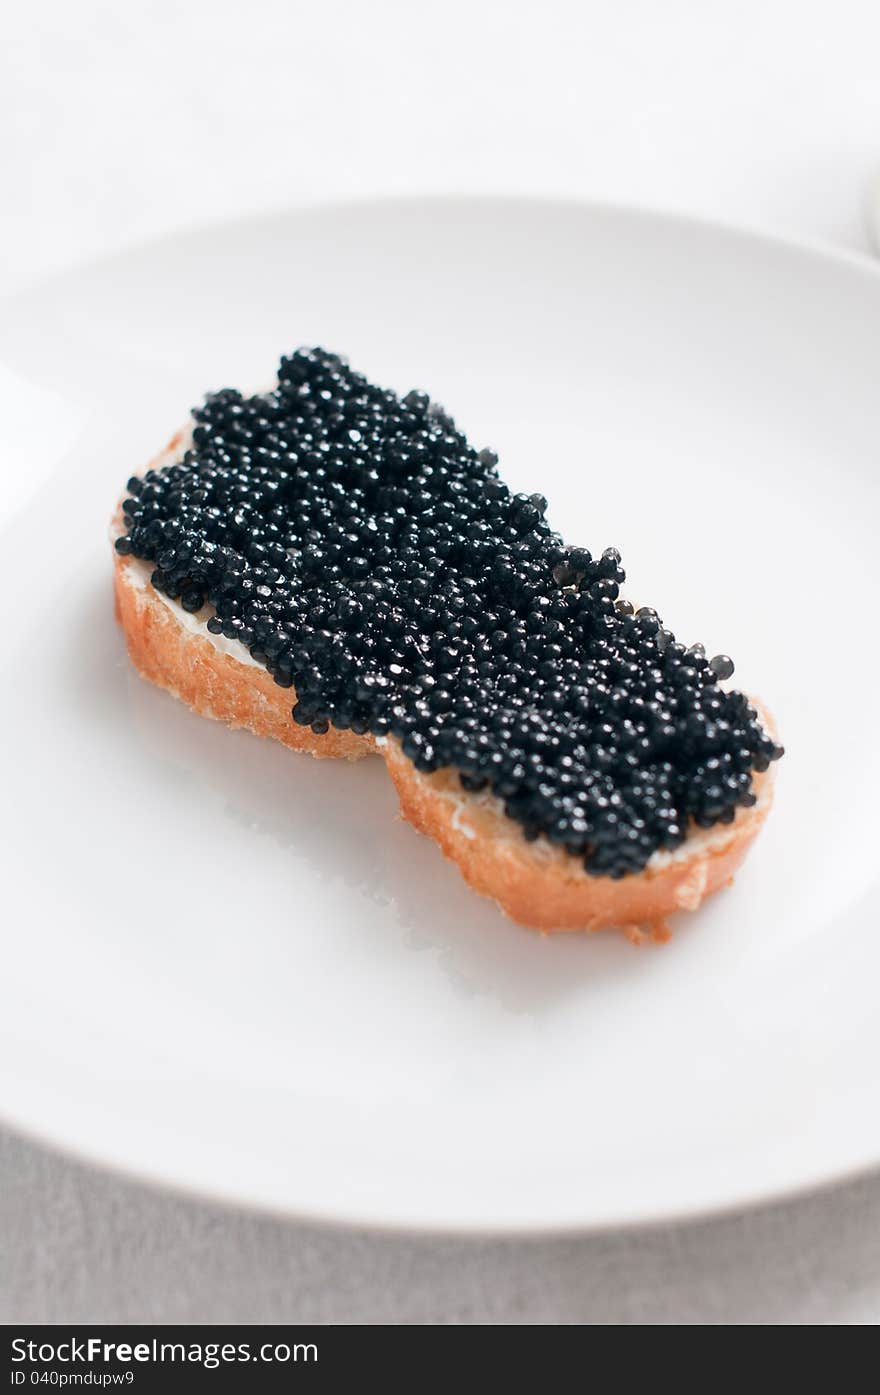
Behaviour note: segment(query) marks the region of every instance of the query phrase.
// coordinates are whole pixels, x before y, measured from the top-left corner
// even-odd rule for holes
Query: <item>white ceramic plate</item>
[[[654,1221],[776,1197],[880,1162],[877,683],[880,276],[865,262],[672,218],[531,201],[431,200],[332,208],[222,226],[155,244],[46,284],[5,304],[0,329],[5,483],[14,513],[1,536],[5,1008],[0,1019],[0,1111],[11,1123],[104,1163],[196,1192],[311,1218],[465,1232],[526,1232]],[[774,814],[735,887],[679,926],[667,948],[637,950],[615,935],[544,938],[513,926],[469,891],[435,848],[401,823],[381,763],[323,765],[201,720],[134,676],[112,615],[106,523],[116,495],[207,387],[265,382],[281,350],[320,341],[399,390],[422,384],[449,406],[478,443],[496,446],[510,481],[546,492],[553,519],[573,542],[622,548],[632,594],[656,604],[681,636],[737,657],[739,683],[770,703],[787,747]]]

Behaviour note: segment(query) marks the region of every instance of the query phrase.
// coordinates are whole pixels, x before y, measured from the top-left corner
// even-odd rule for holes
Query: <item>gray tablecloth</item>
[[[880,1314],[880,1178],[862,1180],[831,1192],[749,1214],[686,1226],[573,1239],[522,1242],[446,1241],[381,1236],[282,1223],[181,1200],[93,1171],[6,1136],[0,1139],[0,1233],[3,1239],[0,1321],[92,1322],[643,1323],[873,1323]]]

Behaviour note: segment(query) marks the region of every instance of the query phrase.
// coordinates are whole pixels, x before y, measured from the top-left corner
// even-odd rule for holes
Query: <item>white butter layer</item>
[[[208,604],[196,613],[188,612],[176,601],[151,586],[152,594],[171,611],[178,623],[189,632],[200,636],[219,652],[227,654],[245,666],[264,668],[251,655],[246,646],[237,640],[228,640],[222,635],[216,635],[207,630],[207,622],[214,613],[214,608]],[[141,590],[149,587],[152,565],[138,558],[130,558],[126,566],[126,576],[130,584]]]

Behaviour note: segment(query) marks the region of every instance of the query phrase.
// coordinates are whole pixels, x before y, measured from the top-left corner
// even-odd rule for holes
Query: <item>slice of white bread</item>
[[[141,675],[181,699],[197,712],[318,757],[358,758],[375,753],[383,757],[400,799],[401,813],[415,828],[434,839],[474,889],[491,898],[517,923],[544,931],[622,929],[632,940],[669,938],[665,918],[679,910],[695,910],[707,896],[730,883],[762,824],[771,805],[774,767],[754,776],[755,806],[738,810],[734,822],[705,830],[692,826],[684,843],[672,852],[656,852],[642,872],[617,879],[587,874],[581,862],[541,837],[530,843],[493,795],[465,793],[453,769],[420,774],[393,738],[379,738],[333,729],[320,736],[292,721],[295,690],[280,688],[240,643],[212,635],[204,626],[211,610],[193,616],[150,585],[151,564],[113,552],[116,614],[123,628],[130,657]],[[171,464],[189,445],[189,431],[178,432],[150,468]],[[113,540],[125,530],[119,510],[110,529]],[[773,735],[773,725],[766,711],[755,704],[766,729]]]

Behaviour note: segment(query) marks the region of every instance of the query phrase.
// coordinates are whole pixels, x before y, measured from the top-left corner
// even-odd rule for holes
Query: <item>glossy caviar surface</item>
[[[624,575],[619,553],[566,546],[545,520],[546,501],[540,494],[513,494],[499,477],[494,453],[474,450],[446,413],[418,391],[401,398],[370,383],[336,355],[314,348],[281,359],[277,388],[248,398],[229,388],[209,396],[195,414],[193,441],[180,462],[130,480],[123,510],[127,528],[116,549],[153,562],[152,584],[192,613],[212,606],[207,630],[240,641],[282,687],[296,690],[291,719],[323,734],[329,726],[396,737],[419,771],[454,766],[465,791],[492,791],[529,840],[541,835],[583,860],[588,872],[616,877],[641,870],[655,851],[679,846],[692,819],[702,828],[732,821],[738,807],[753,805],[752,776],[781,755],[744,696],[718,686],[734,672],[726,655],[708,659],[700,645],[684,648],[650,607],[637,610],[619,594]]]

